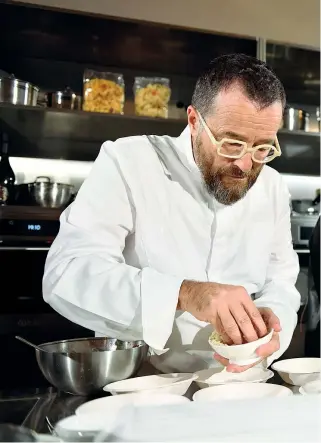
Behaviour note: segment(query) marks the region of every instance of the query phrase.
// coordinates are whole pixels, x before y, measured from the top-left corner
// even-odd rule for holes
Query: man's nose
[[[234,164],[238,166],[243,172],[248,172],[252,169],[253,163],[252,157],[250,153],[246,153],[242,158],[235,160]]]

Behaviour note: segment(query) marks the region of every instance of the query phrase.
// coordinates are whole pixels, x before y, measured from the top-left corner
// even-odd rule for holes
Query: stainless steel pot
[[[148,346],[142,341],[120,341],[113,338],[100,338],[87,338],[52,342],[39,345],[44,351],[35,351],[38,364],[44,376],[49,382],[60,390],[69,393],[79,395],[88,395],[96,392],[102,389],[108,383],[129,378],[136,374],[147,355],[148,351]]]
[[[74,110],[80,110],[83,108],[81,107],[82,101],[81,96],[75,94],[71,89],[67,87],[64,91],[50,92],[46,94],[47,106],[51,108],[67,109]]]
[[[50,177],[37,177],[34,183],[28,185],[29,190],[32,200],[37,204],[43,207],[50,208],[59,208],[65,206],[71,200],[73,189],[73,185],[51,182]]]
[[[35,86],[28,82],[17,79],[13,75],[8,77],[0,77],[0,102],[12,104],[17,105],[36,106],[39,90],[39,88]]]
[[[305,111],[300,109],[296,109],[291,107],[285,109],[283,119],[283,129],[287,129],[292,131],[297,130],[309,131],[309,114]]]

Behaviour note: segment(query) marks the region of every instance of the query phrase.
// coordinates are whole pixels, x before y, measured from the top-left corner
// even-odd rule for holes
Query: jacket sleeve
[[[62,213],[60,221],[60,230],[48,254],[43,281],[43,297],[55,310],[68,319],[102,335],[107,335],[121,339],[142,339],[153,348],[163,350],[172,330],[179,292],[182,280],[173,276],[160,273],[150,268],[139,269],[125,263],[123,252],[126,240],[135,231],[135,209],[128,184],[122,174],[117,158],[117,143],[105,142],[94,164],[90,174],[79,191],[76,200]]]
[[[278,190],[279,194],[277,199],[276,220],[274,238],[264,287],[256,296],[255,303],[257,307],[269,307],[279,318],[282,330],[280,333],[280,350],[267,359],[267,365],[270,366],[272,362],[281,356],[289,346],[297,323],[297,313],[300,307],[300,295],[295,286],[299,270],[298,256],[293,249],[291,231],[289,193],[287,188],[282,181]]]

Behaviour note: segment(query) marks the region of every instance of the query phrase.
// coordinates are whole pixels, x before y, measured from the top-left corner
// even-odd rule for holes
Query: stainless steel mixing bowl
[[[39,345],[44,351],[35,351],[38,364],[43,374],[50,383],[61,391],[78,395],[88,395],[96,392],[102,389],[108,383],[129,378],[135,375],[146,357],[148,350],[148,346],[142,341],[120,341],[113,338],[100,338],[89,338],[69,340],[46,343]]]
[[[73,186],[69,184],[57,183],[51,181],[49,177],[37,177],[34,183],[28,185],[31,196],[33,201],[42,207],[51,208],[59,208],[64,206],[70,202],[73,190]]]

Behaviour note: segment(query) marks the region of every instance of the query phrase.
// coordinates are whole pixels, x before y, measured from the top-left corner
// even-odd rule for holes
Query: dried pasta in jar
[[[165,78],[160,78],[154,77],[150,78],[146,77],[136,77],[134,85],[135,105],[135,111],[136,115],[152,117],[168,118],[168,105],[170,98],[171,92],[169,79]]]
[[[101,72],[86,70],[84,76],[84,85],[83,110],[86,111],[119,114],[123,114],[124,103],[125,99],[124,84],[123,74],[121,74],[106,72]]]

